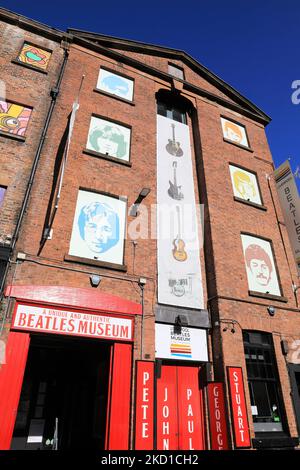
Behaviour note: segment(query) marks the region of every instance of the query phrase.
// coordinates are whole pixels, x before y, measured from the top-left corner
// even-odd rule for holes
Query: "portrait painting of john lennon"
[[[243,126],[236,123],[230,120],[221,117],[221,122],[223,133],[224,138],[240,145],[244,146],[249,147],[249,145],[247,137],[245,128]]]
[[[80,190],[78,196],[71,238],[69,254],[76,256],[100,260],[118,264],[123,264],[124,233],[126,206],[125,202],[116,198],[88,191]]]
[[[239,167],[233,166],[235,165],[230,165],[230,172],[232,184],[233,188],[234,196],[257,204],[262,204],[260,193],[256,176],[254,173],[245,170]]]
[[[106,155],[124,160],[129,161],[130,143],[130,138],[131,132],[129,128],[107,120],[93,116],[92,116],[88,135],[87,146],[86,144],[87,149]]]
[[[3,132],[19,136],[25,136],[27,128],[32,111],[32,109],[16,104],[7,101],[1,100],[0,103],[0,131]]]
[[[268,241],[257,237],[241,234],[242,240],[245,264],[247,275],[249,290],[264,293],[281,296],[281,291],[279,285],[278,278],[272,252],[271,243]]]

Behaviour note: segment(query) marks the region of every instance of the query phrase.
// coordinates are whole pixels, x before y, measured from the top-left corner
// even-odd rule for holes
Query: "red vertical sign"
[[[207,388],[208,404],[211,441],[211,450],[228,450],[228,435],[226,419],[226,413],[224,392],[224,388],[222,383],[215,382],[207,384]]]
[[[157,450],[178,450],[178,428],[177,405],[177,371],[175,366],[161,366],[161,377],[157,381]]]
[[[234,430],[235,442],[235,446],[239,448],[244,447],[251,447],[250,436],[247,412],[243,379],[242,368],[240,367],[229,367],[227,368],[231,402],[232,415]]]
[[[135,410],[136,408],[135,417],[135,450],[153,450],[154,446],[154,363],[149,361],[136,361],[136,397]]]
[[[203,422],[200,404],[199,377],[199,367],[177,367],[178,399],[179,421],[179,450],[200,450],[204,449],[203,435],[202,430]]]
[[[157,450],[201,450],[205,448],[204,425],[202,398],[202,393],[199,389],[199,367],[179,366],[169,366],[163,365],[161,369],[161,376],[157,381]]]

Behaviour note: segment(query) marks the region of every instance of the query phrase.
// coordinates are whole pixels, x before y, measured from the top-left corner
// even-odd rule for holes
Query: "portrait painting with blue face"
[[[79,231],[82,238],[90,249],[92,251],[96,253],[102,253],[107,251],[118,243],[120,235],[119,234],[119,217],[117,213],[111,209],[111,207],[104,203],[96,202],[84,206],[81,210],[78,220]]]
[[[108,196],[101,194],[88,191],[80,190],[78,196],[72,231],[69,254],[71,255],[119,264],[123,264],[124,234],[125,230],[126,202],[117,198]]]
[[[115,74],[104,69],[100,69],[97,85],[97,89],[102,90],[120,97],[128,100],[132,101],[133,97],[133,81],[117,74]]]

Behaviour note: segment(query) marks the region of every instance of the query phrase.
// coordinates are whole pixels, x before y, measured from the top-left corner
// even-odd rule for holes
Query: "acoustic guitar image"
[[[168,190],[168,193],[171,198],[176,200],[180,200],[184,198],[184,196],[182,192],[180,192],[181,186],[178,186],[177,183],[176,173],[177,167],[177,162],[174,161],[173,163],[174,173],[174,183],[172,183],[169,179],[169,184],[170,186]]]
[[[182,262],[186,261],[187,257],[187,254],[185,250],[185,242],[182,240],[181,235],[181,228],[180,213],[180,209],[178,205],[176,208],[177,212],[178,222],[178,233],[177,237],[173,240],[173,245],[174,247],[172,251],[173,257],[178,261]]]
[[[173,124],[171,124],[172,130],[172,139],[168,139],[168,143],[169,142],[166,146],[166,150],[169,151],[167,152],[173,156],[179,157],[183,156],[183,151],[180,147],[180,143],[178,142],[176,142],[175,135],[175,125]]]

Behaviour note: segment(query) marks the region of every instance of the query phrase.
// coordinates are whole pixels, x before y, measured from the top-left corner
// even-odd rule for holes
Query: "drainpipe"
[[[56,86],[50,90],[51,101],[41,135],[31,170],[24,197],[14,232],[10,248],[10,259],[11,258],[17,242],[19,235],[23,219],[26,211],[34,180],[37,168],[45,141],[49,126],[56,102],[57,97],[59,93],[62,80],[67,62],[69,53],[67,47],[68,47],[68,40],[71,40],[71,37],[66,39],[67,45],[64,46],[64,55],[63,62],[61,66]],[[6,265],[2,281],[0,285],[0,301],[3,297],[3,290],[8,273],[10,262],[9,258]]]

